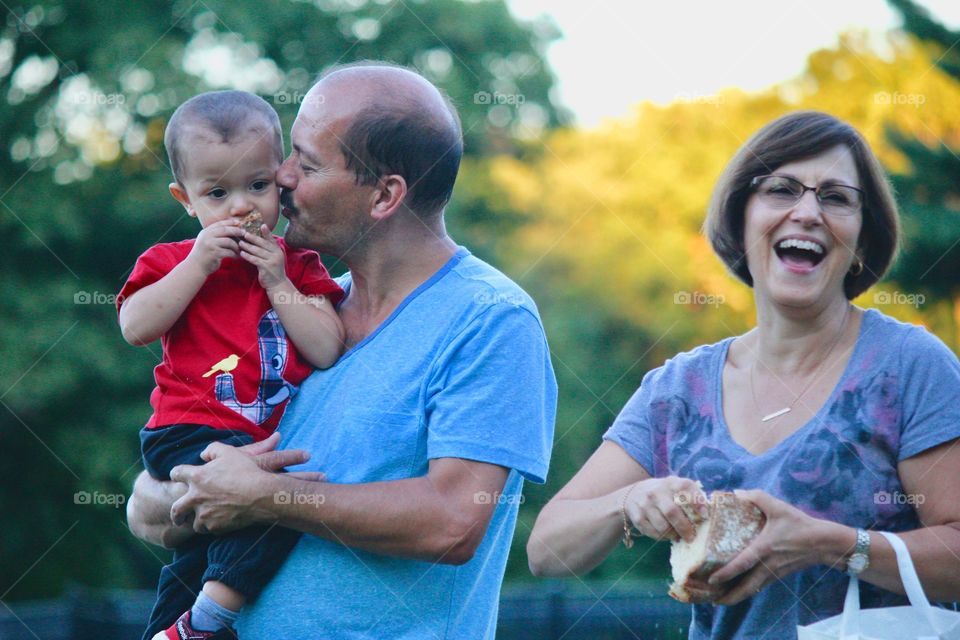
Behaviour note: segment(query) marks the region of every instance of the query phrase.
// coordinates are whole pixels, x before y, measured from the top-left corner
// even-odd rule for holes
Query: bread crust
[[[734,492],[712,492],[708,508],[708,517],[696,525],[697,534],[707,536],[704,554],[686,574],[685,578],[675,581],[670,588],[669,595],[684,603],[703,603],[712,601],[721,595],[723,589],[718,585],[710,585],[706,582],[712,573],[725,565],[742,551],[759,533],[765,523],[765,516],[755,504],[739,499]],[[674,542],[671,548],[671,561],[679,557],[689,543],[683,540]]]
[[[245,232],[260,236],[262,237],[261,230],[261,226],[263,223],[263,219],[261,214],[258,210],[253,210],[240,220],[241,227]]]

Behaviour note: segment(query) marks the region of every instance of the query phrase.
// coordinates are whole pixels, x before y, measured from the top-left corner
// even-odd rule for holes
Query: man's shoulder
[[[491,306],[503,312],[511,308],[525,309],[539,319],[539,315],[535,302],[529,294],[508,276],[498,269],[481,259],[471,254],[467,254],[452,268],[447,286],[456,292],[462,304],[474,307],[479,311],[487,310]]]

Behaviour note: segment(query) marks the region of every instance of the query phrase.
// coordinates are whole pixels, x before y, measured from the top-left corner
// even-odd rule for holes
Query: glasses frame
[[[779,178],[791,181],[801,186],[803,190],[799,195],[791,206],[793,206],[800,202],[805,194],[809,191],[814,192],[815,197],[821,211],[830,215],[850,216],[864,211],[864,201],[866,194],[864,190],[853,186],[841,183],[830,183],[816,187],[809,187],[793,177],[775,174],[765,174],[751,179],[750,184],[751,189],[755,194],[759,185],[762,181],[768,178]],[[856,209],[852,209],[847,213],[827,212],[825,209],[825,204],[821,198],[820,193],[821,189],[838,186],[854,190],[860,194],[860,200],[859,205]]]

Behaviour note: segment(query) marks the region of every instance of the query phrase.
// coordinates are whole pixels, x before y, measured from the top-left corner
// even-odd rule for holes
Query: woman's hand
[[[185,483],[188,487],[187,492],[170,507],[170,518],[177,524],[187,521],[190,514],[194,514],[193,529],[199,533],[220,533],[244,527],[254,523],[271,521],[273,517],[269,507],[273,501],[271,489],[274,472],[288,465],[299,464],[309,459],[309,454],[302,450],[272,450],[280,438],[275,434],[267,440],[240,448],[218,443],[210,444],[201,456],[207,463],[201,466],[179,465],[171,471],[171,480]],[[302,479],[322,480],[322,473],[310,472],[289,475]]]
[[[683,508],[688,505],[703,518],[707,515],[707,499],[698,483],[690,479],[673,476],[662,478],[649,478],[636,483],[627,488],[624,499],[624,508],[628,518],[636,529],[646,536],[659,540],[665,539],[674,540],[682,539],[691,540],[695,537],[695,525]]]
[[[766,516],[766,522],[760,533],[738,556],[709,577],[710,585],[717,585],[727,590],[714,604],[733,605],[752,597],[770,584],[794,572],[821,562],[819,541],[824,540],[828,528],[843,526],[809,516],[798,509],[760,490],[736,490],[739,499],[754,503]]]

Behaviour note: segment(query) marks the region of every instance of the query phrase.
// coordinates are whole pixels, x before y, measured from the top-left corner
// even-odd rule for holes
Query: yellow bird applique
[[[201,377],[206,378],[217,372],[229,373],[237,367],[239,360],[239,356],[235,354],[230,355],[212,366],[210,370]]]

